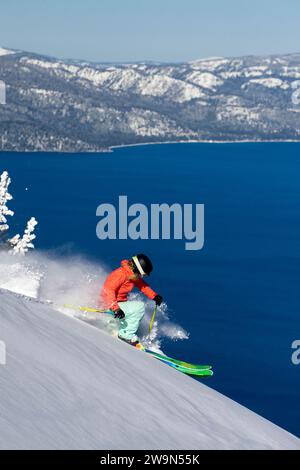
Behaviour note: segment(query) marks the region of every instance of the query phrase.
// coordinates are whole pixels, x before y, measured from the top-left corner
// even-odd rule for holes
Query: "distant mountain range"
[[[147,63],[105,64],[71,60],[61,60],[33,53],[0,48],[0,78],[6,85],[6,104],[0,104],[0,150],[15,151],[101,151],[112,146],[154,142],[203,140],[207,141],[276,140],[300,140],[300,54],[203,59],[184,63]]]

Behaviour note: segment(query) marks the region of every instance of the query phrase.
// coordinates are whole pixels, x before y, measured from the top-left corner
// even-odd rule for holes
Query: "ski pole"
[[[155,318],[157,309],[157,305],[155,305],[152,316],[149,327],[149,334],[151,333]]]
[[[76,310],[91,312],[100,313],[104,313],[113,315],[113,312],[111,312],[106,309],[103,310],[95,308],[91,308],[83,306],[79,306],[68,304],[64,304],[63,307],[68,308],[70,308]]]

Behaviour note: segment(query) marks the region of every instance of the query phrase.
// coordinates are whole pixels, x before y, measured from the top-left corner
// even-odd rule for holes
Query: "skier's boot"
[[[120,336],[118,336],[119,339],[141,350],[145,350],[145,348],[142,344],[137,336],[134,336],[131,340],[124,338]]]

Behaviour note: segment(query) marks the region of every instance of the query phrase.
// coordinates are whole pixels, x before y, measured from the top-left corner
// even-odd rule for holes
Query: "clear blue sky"
[[[52,55],[63,58],[78,58],[99,61],[124,61],[147,60],[172,61],[189,60],[211,56],[231,56],[249,54],[261,54],[295,52],[300,52],[300,0],[148,0],[50,0],[2,0],[0,4],[0,46],[22,49]]]

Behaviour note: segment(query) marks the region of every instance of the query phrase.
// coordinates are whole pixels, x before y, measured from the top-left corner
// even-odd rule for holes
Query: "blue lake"
[[[167,339],[163,346],[165,353],[194,362],[214,364],[215,376],[206,383],[292,432],[300,437],[300,366],[291,364],[292,342],[300,337],[300,298],[299,293],[300,271],[300,144],[293,143],[237,144],[177,144],[153,145],[122,148],[106,154],[0,154],[0,170],[8,169],[13,181],[10,189],[14,196],[12,207],[16,212],[15,228],[22,229],[29,216],[34,215],[39,221],[36,245],[39,249],[60,248],[61,252],[80,253],[92,259],[101,261],[114,268],[119,265],[120,260],[138,252],[146,252],[152,259],[156,269],[151,276],[151,284],[167,301],[171,318],[190,333],[190,340],[173,342]],[[118,195],[127,195],[129,204],[142,203],[148,206],[152,203],[205,203],[205,245],[200,251],[187,251],[183,240],[114,240],[100,241],[96,236],[96,209],[99,204],[106,202],[118,205]]]

